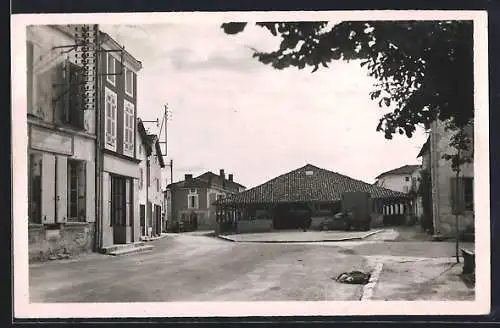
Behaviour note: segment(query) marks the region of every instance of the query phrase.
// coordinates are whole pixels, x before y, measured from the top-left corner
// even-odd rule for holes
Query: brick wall
[[[47,260],[51,255],[55,255],[59,253],[65,253],[70,256],[74,256],[82,253],[91,252],[94,246],[95,224],[93,223],[73,224],[69,223],[60,226],[56,229],[49,229],[43,225],[30,225],[28,230],[29,236],[29,260],[30,262]]]

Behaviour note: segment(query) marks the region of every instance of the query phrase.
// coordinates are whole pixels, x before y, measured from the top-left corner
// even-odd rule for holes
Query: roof
[[[356,191],[369,192],[372,198],[401,198],[406,197],[405,194],[363,182],[338,173],[337,173],[308,164],[304,166],[279,176],[253,188],[235,195],[224,198],[215,202],[214,204],[236,205],[241,204],[295,203],[312,201],[325,202],[340,201],[343,193]]]
[[[421,157],[422,156],[429,151],[430,141],[430,136],[429,136],[426,141],[423,145],[417,156],[417,158]]]
[[[197,177],[193,177],[189,182],[185,180],[174,183],[168,185],[167,188],[175,187],[180,188],[193,187],[191,188],[199,187],[201,188],[205,187],[207,188],[211,186],[216,186],[223,187],[223,182],[226,187],[231,187],[239,189],[240,188],[245,188],[245,186],[230,180],[226,179],[223,180],[220,176],[210,171],[204,173]],[[208,183],[210,178],[211,176],[211,185]]]
[[[422,167],[419,165],[404,165],[404,166],[385,172],[376,177],[376,179],[389,175],[407,175],[411,174]]]
[[[159,163],[162,169],[163,168],[165,167],[165,163],[164,161],[158,136],[154,134],[151,134],[147,136],[149,137],[149,138],[154,145],[155,147],[155,156],[159,157],[158,158]]]
[[[141,141],[145,148],[146,154],[148,157],[152,155],[152,148],[154,144],[156,155],[158,158],[161,168],[165,168],[165,163],[163,158],[161,149],[159,141],[157,135],[152,134],[148,134],[141,119],[138,118],[137,126],[139,134],[141,138]]]
[[[142,69],[142,62],[138,60],[114,39],[107,33],[103,32],[104,31],[99,31],[100,42],[108,45],[115,50],[123,50],[123,59],[128,62],[138,71]]]

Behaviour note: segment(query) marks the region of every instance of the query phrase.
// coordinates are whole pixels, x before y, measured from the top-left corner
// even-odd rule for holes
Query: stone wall
[[[455,175],[451,167],[451,161],[446,160],[441,158],[443,154],[447,153],[451,154],[455,151],[449,147],[451,133],[445,130],[445,126],[444,122],[433,122],[431,141],[432,178],[433,200],[433,215],[435,231],[436,233],[445,237],[455,237],[455,215],[453,214],[451,201],[452,189],[451,180]],[[474,224],[473,216],[473,212],[467,212],[459,217],[459,230],[462,231],[469,225]],[[473,163],[462,165],[460,176],[467,177],[474,177],[473,167]]]
[[[56,227],[50,228],[46,225],[29,225],[28,233],[29,233],[29,262],[47,260],[51,256],[59,254],[66,254],[70,257],[81,253],[92,252],[95,244],[95,223],[69,223]]]

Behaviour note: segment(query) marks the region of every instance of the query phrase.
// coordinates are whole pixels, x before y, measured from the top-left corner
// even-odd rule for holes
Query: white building
[[[97,32],[97,25],[40,25],[27,27],[27,90],[28,156],[28,196],[29,252],[30,260],[45,257],[55,253],[77,253],[93,250],[95,245],[95,225],[96,219],[95,200],[96,110],[94,94],[95,86],[95,70],[94,61],[96,54],[92,47],[74,46],[86,39],[92,43]]]

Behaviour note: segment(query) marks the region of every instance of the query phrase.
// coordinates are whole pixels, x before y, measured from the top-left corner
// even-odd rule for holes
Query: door
[[[161,231],[161,207],[157,205],[155,205],[155,217],[156,221],[155,228],[155,233],[158,235],[160,235]]]
[[[113,242],[116,244],[121,244],[126,243],[126,234],[125,230],[126,226],[126,183],[124,178],[116,176],[111,177],[111,224],[113,228]]]
[[[145,237],[147,234],[147,233],[145,225],[145,205],[141,204],[140,207],[140,218],[141,230]]]

